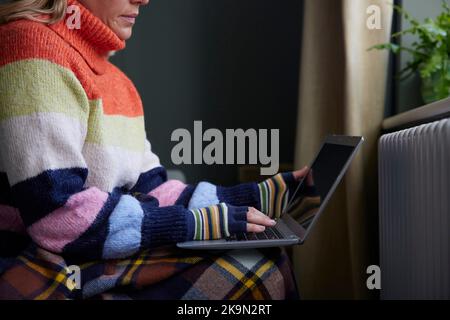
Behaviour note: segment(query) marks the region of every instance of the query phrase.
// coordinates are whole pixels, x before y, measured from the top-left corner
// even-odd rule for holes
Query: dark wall
[[[182,170],[190,183],[204,179],[223,184],[237,183],[237,166],[225,165],[173,165],[169,156],[175,143],[170,141],[171,132],[178,128],[187,128],[193,135],[193,120],[202,120],[204,130],[211,127],[223,130],[227,128],[276,128],[280,129],[280,162],[292,163],[294,152],[298,88],[301,17],[301,0],[152,0],[148,6],[143,8],[134,29],[133,38],[127,42],[127,49],[118,53],[112,59],[134,82],[141,95],[145,107],[147,135],[165,168]]]

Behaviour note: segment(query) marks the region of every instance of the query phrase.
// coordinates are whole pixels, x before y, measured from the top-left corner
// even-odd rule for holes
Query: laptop
[[[282,216],[274,227],[266,227],[265,231],[260,233],[246,233],[234,234],[226,239],[182,242],[177,244],[178,247],[188,249],[215,250],[273,247],[299,245],[304,243],[327,204],[364,140],[363,137],[331,135],[326,138],[313,162],[309,167],[308,173],[299,181],[294,193],[284,210]]]

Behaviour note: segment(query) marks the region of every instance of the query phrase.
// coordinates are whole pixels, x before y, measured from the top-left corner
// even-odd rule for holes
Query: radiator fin
[[[450,241],[449,233],[450,227],[450,119],[444,119],[439,121],[388,134],[382,136],[379,143],[379,175],[380,263],[382,280],[381,299],[450,299],[450,263],[449,259]]]

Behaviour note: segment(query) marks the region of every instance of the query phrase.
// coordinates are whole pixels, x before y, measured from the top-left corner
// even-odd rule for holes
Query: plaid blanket
[[[169,247],[148,251],[143,251],[129,259],[97,261],[85,263],[76,266],[70,265],[60,256],[51,253],[33,245],[16,258],[2,262],[8,265],[0,276],[0,299],[158,299],[201,299],[226,300],[244,299],[299,299],[290,263],[285,251],[279,248],[273,248],[261,250],[237,250],[214,252],[192,251]]]

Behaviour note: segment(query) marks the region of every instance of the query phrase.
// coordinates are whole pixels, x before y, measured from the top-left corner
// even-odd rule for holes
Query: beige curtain
[[[374,44],[389,41],[393,8],[390,0],[304,0],[304,27],[300,81],[298,126],[296,148],[296,168],[309,164],[325,136],[332,133],[364,136],[366,140],[362,149],[334,195],[329,205],[305,244],[294,249],[293,256],[300,293],[304,299],[370,298],[375,296],[366,287],[366,267],[377,262],[378,247],[377,238],[377,142],[384,113],[385,90],[387,73],[388,52],[366,50]],[[381,10],[381,29],[369,29],[365,22],[372,16],[366,12],[370,5],[377,5]]]

